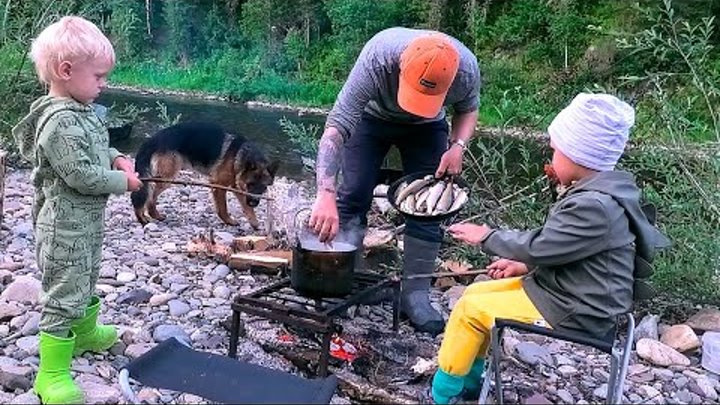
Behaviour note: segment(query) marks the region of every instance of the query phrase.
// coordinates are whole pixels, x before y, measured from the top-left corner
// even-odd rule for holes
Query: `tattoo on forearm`
[[[335,184],[336,176],[340,168],[341,156],[341,147],[343,144],[342,134],[337,133],[325,135],[321,138],[319,146],[316,173],[316,177],[318,190],[335,191]]]

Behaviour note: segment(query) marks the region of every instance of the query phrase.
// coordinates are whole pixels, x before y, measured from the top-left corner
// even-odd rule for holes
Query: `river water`
[[[228,132],[241,135],[258,143],[271,159],[278,159],[281,163],[278,174],[296,180],[304,180],[312,177],[303,167],[301,156],[297,148],[281,130],[279,120],[284,117],[297,123],[324,125],[324,117],[316,115],[299,115],[293,112],[258,109],[249,109],[243,104],[188,97],[155,94],[149,95],[118,90],[106,90],[96,102],[108,106],[120,109],[129,104],[142,108],[149,108],[148,112],[141,114],[133,127],[130,139],[113,142],[113,146],[125,153],[134,154],[145,139],[164,126],[164,122],[159,114],[158,101],[166,106],[168,116],[173,117],[181,113],[181,120],[207,121],[221,124]]]

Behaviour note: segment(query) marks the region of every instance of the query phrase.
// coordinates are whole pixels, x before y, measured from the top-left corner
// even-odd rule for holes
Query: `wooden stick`
[[[424,279],[427,278],[436,278],[457,276],[478,275],[483,274],[487,274],[488,270],[484,269],[478,270],[471,270],[464,272],[460,273],[452,272],[441,272],[429,274],[418,275],[406,276],[400,278],[403,280]]]
[[[198,186],[217,189],[220,189],[248,196],[266,200],[271,201],[275,200],[273,198],[251,193],[245,191],[230,187],[219,185],[207,183],[184,180],[179,180],[160,178],[139,178],[140,181],[145,182],[167,183],[171,184],[188,185]]]

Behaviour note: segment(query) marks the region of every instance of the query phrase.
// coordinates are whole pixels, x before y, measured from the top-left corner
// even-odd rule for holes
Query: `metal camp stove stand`
[[[319,376],[327,376],[332,335],[339,329],[334,320],[352,306],[361,303],[382,290],[393,289],[393,330],[397,333],[399,325],[400,281],[397,277],[384,276],[376,273],[355,271],[352,292],[345,297],[337,298],[317,298],[305,297],[292,289],[290,279],[286,278],[246,295],[240,295],[235,298],[231,306],[233,312],[228,357],[237,358],[237,350],[240,327],[240,314],[244,312],[249,314],[306,329],[323,335],[319,368]],[[314,305],[314,310],[304,309],[306,305]]]

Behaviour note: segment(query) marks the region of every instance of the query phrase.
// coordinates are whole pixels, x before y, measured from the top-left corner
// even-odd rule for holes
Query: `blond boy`
[[[33,41],[30,53],[40,80],[48,86],[48,94],[32,103],[29,114],[13,129],[13,135],[23,156],[33,163],[32,181],[35,189],[32,217],[35,232],[37,264],[42,273],[42,310],[40,324],[40,364],[33,388],[44,403],[80,403],[84,401],[83,393],[73,381],[70,372],[71,358],[86,351],[104,351],[117,341],[116,328],[96,323],[101,300],[93,295],[100,266],[104,223],[104,211],[109,195],[138,189],[141,185],[130,161],[108,145],[108,133],[90,105],[99,95],[115,62],[115,56],[111,43],[94,24],[82,18],[69,16],[49,26]]]

